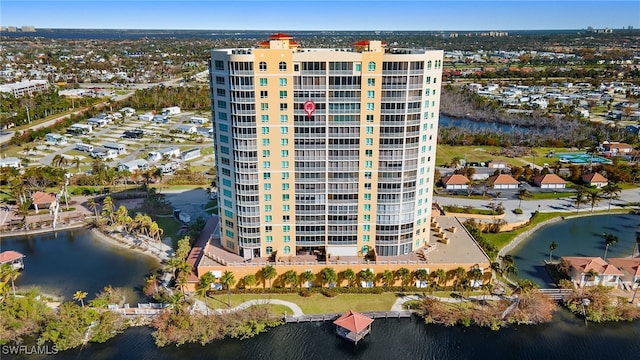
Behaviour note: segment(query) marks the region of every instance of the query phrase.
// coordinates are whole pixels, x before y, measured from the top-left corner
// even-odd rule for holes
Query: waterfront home
[[[617,287],[620,280],[624,274],[615,266],[608,263],[600,257],[562,257],[561,260],[569,265],[568,275],[573,283],[579,287],[603,285],[601,286]]]
[[[608,262],[617,267],[623,274],[621,280],[623,287],[633,289],[640,287],[639,280],[640,282],[640,256],[635,258],[609,258]]]
[[[8,264],[14,269],[23,269],[24,267],[23,259],[25,255],[19,252],[11,250],[0,252],[0,265]]]
[[[441,179],[441,182],[444,188],[448,190],[453,189],[451,190],[462,189],[467,189],[469,185],[470,181],[466,176],[459,174],[455,174],[446,176]]]
[[[57,145],[62,145],[67,144],[68,140],[67,137],[61,135],[56,133],[47,133],[45,137],[45,141],[50,144]]]
[[[30,196],[32,203],[35,210],[36,214],[40,211],[38,210],[50,207],[53,203],[57,201],[56,194],[54,193],[48,193],[41,191],[37,191]]]
[[[13,157],[9,157],[5,158],[1,158],[0,161],[0,168],[6,167],[21,168],[22,166],[21,161],[19,158]]]
[[[371,324],[373,323],[373,319],[354,311],[351,310],[341,316],[333,322],[336,326],[336,331],[337,335],[356,344],[368,334],[371,332]]]
[[[137,159],[135,160],[119,164],[118,167],[118,171],[121,171],[126,170],[130,172],[133,172],[137,170],[146,170],[150,167],[147,161],[143,159]]]
[[[506,174],[501,174],[492,176],[487,179],[487,183],[491,185],[495,190],[502,189],[518,189],[520,183],[510,175]]]
[[[160,124],[168,124],[170,121],[168,116],[164,115],[160,115],[158,114],[159,115],[154,115],[153,119],[150,121],[152,122]]]
[[[563,189],[566,187],[567,181],[566,181],[555,174],[545,174],[547,175],[542,175],[534,177],[533,181],[534,185],[539,187],[542,189]]]
[[[601,188],[607,185],[608,183],[608,179],[596,172],[594,173],[582,175],[581,180],[582,178],[582,182],[588,186],[592,186],[597,188]]]

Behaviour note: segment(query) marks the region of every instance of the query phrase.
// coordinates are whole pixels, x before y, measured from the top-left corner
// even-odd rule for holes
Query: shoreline
[[[54,233],[60,231],[64,231],[81,228],[88,228],[88,223],[83,222],[76,223],[58,227],[55,230],[51,228],[44,228],[25,230],[14,231],[4,232],[0,232],[0,239],[7,237],[26,236],[39,234],[52,232]]]
[[[91,228],[90,232],[93,236],[106,243],[135,252],[154,258],[163,264],[173,254],[173,249],[162,243],[158,244],[150,243],[145,243],[147,247],[146,249],[141,248],[139,244],[135,244],[133,241],[129,241],[129,238],[119,237],[114,237],[101,231],[96,228]]]

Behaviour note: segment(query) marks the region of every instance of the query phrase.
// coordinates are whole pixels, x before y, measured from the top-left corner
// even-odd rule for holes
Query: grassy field
[[[542,222],[546,221],[555,217],[566,215],[568,213],[558,212],[551,213],[538,213],[531,222],[529,226],[508,232],[494,233],[487,233],[483,235],[486,239],[492,243],[499,249],[501,249],[517,236],[534,226]]]
[[[502,160],[511,165],[518,166],[523,166],[527,163],[533,162],[537,165],[542,166],[546,164],[551,165],[555,163],[560,159],[556,156],[546,157],[547,154],[551,152],[560,153],[583,152],[576,149],[561,148],[539,147],[533,149],[535,156],[528,156],[521,158],[517,158],[494,155],[491,154],[501,152],[503,148],[498,146],[455,146],[438,144],[436,154],[436,164],[439,166],[450,163],[453,158],[466,159],[467,162],[485,162],[491,160]]]
[[[381,311],[390,310],[397,297],[396,293],[370,294],[340,294],[332,298],[326,297],[320,294],[314,294],[309,297],[303,297],[295,293],[290,294],[231,294],[231,307],[237,306],[245,301],[257,299],[278,299],[295,303],[299,306],[305,314],[316,314],[342,312],[350,310],[361,311]],[[226,307],[227,294],[221,294],[206,300],[210,306],[215,308]],[[287,313],[291,313],[290,309],[286,308]]]
[[[172,240],[177,240],[177,231],[181,229],[182,224],[175,220],[174,217],[157,217],[155,220],[158,224],[160,228],[164,230],[163,236],[168,236],[172,238]]]

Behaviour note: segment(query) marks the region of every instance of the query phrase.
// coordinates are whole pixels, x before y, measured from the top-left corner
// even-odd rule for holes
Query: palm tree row
[[[130,216],[126,207],[122,205],[118,207],[118,209],[114,211],[114,204],[112,199],[110,196],[106,196],[103,201],[103,204],[101,214],[111,226],[122,229],[125,232],[137,235],[143,235],[160,242],[163,234],[163,230],[149,215],[138,213],[133,217]],[[95,200],[91,199],[88,203],[89,208],[93,210],[97,215],[97,205],[95,204]]]
[[[402,290],[416,280],[418,287],[426,287],[429,280],[431,280],[432,288],[444,288],[447,283],[454,283],[454,288],[461,289],[479,285],[485,274],[478,268],[474,268],[467,272],[464,268],[460,267],[449,272],[439,269],[430,274],[427,269],[418,269],[412,272],[408,269],[403,267],[393,271],[389,269],[377,274],[369,269],[356,272],[352,269],[347,269],[339,273],[331,267],[327,267],[314,274],[311,270],[299,273],[294,270],[288,270],[278,278],[281,284],[292,289],[297,286],[302,287],[310,287],[314,282],[319,284],[323,287],[330,287],[341,286],[344,282],[348,288],[356,285],[356,281],[360,279],[362,287],[374,287],[378,282],[387,288],[395,285],[399,280]],[[273,280],[279,277],[275,266],[268,265],[264,267],[256,274],[250,274],[243,277],[239,283],[241,287],[250,288],[258,283],[258,276],[261,280],[263,288],[273,287]],[[209,280],[204,283],[210,285]]]

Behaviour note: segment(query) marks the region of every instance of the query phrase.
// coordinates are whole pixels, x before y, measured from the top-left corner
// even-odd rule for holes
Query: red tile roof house
[[[548,174],[544,175],[538,176],[533,179],[534,184],[539,187],[543,189],[562,189],[566,187],[567,181],[554,174]]]
[[[608,183],[608,179],[598,173],[594,173],[590,174],[586,174],[581,177],[583,183],[584,183],[588,186],[594,186],[597,188],[601,188],[607,185]]]
[[[622,271],[623,275],[621,280],[623,284],[626,288],[635,289],[639,287],[638,281],[640,280],[640,256],[635,258],[609,258],[608,262],[615,266]]]
[[[52,193],[46,193],[41,191],[37,191],[31,195],[31,200],[37,214],[39,211],[39,209],[44,209],[49,207],[52,203],[56,201],[56,195]]]
[[[608,143],[606,142],[602,144],[602,147],[605,153],[615,154],[620,153],[630,153],[633,149],[634,148],[630,145],[625,143],[614,142]]]
[[[493,189],[518,189],[520,183],[510,175],[506,174],[496,175],[492,176],[487,179],[487,183],[491,184],[493,187]]]
[[[453,174],[453,175],[442,177],[441,182],[445,189],[467,189],[469,185],[470,181],[466,176],[458,174]]]
[[[508,167],[507,163],[505,161],[499,160],[492,160],[488,162],[487,166],[491,169],[503,169]]]
[[[615,266],[607,263],[606,261],[599,257],[562,257],[561,260],[569,263],[570,267],[569,275],[573,284],[580,287],[589,286],[594,286],[599,285],[613,287],[617,288],[624,274]],[[592,278],[588,274],[590,270],[593,270],[598,274]]]

